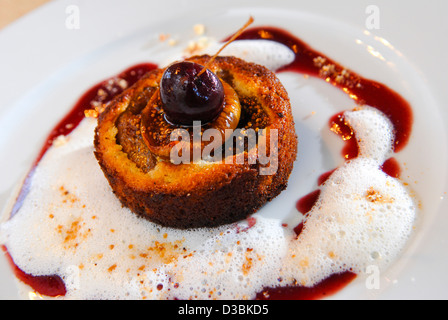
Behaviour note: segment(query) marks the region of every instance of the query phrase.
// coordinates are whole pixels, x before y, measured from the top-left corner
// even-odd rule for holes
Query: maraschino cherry
[[[223,85],[218,77],[207,68],[225,47],[236,39],[254,20],[251,16],[244,26],[234,34],[208,62],[205,66],[200,65],[196,63],[186,61],[174,63],[166,69],[162,77],[160,85],[160,97],[162,102],[166,120],[171,123],[177,125],[192,126],[194,121],[200,121],[202,126],[216,119],[223,109],[224,93]]]
[[[183,61],[170,65],[165,71],[162,77],[160,85],[160,95],[166,120],[175,125],[192,126],[194,121],[201,121],[201,126],[212,121],[222,112],[223,108],[224,93],[223,86],[219,78],[212,72],[208,69],[203,71],[204,66],[193,62]]]

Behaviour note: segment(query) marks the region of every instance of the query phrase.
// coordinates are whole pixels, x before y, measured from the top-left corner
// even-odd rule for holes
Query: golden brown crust
[[[176,165],[168,161],[156,158],[146,149],[137,129],[126,125],[121,129],[120,121],[128,114],[128,118],[137,123],[140,119],[139,112],[158,87],[163,70],[159,69],[150,72],[134,85],[112,101],[99,116],[95,136],[95,155],[114,192],[123,204],[139,215],[164,226],[179,228],[188,228],[211,227],[238,221],[257,211],[261,206],[272,199],[285,189],[296,157],[297,141],[288,95],[274,73],[261,66],[232,57],[217,57],[208,68],[233,87],[241,99],[255,99],[269,121],[264,120],[265,129],[278,129],[278,168],[273,175],[260,175],[261,164],[238,164],[236,160],[227,165],[224,160],[220,162],[205,162]],[[203,65],[209,60],[210,56],[200,56],[187,59]],[[247,128],[256,126],[249,113],[242,125]],[[143,165],[137,160],[143,157],[148,158]],[[132,143],[126,140],[133,136]]]

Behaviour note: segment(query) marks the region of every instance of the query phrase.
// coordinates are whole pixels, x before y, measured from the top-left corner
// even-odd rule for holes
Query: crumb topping
[[[319,76],[323,78],[328,82],[332,81],[333,82],[343,87],[350,88],[360,87],[361,85],[360,81],[361,81],[360,77],[357,75],[344,68],[342,68],[331,62],[330,62],[324,57],[319,56],[313,59],[314,64],[319,70]]]

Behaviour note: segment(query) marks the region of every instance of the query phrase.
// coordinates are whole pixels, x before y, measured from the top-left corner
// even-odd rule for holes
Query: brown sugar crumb
[[[313,62],[316,67],[321,68],[326,62],[326,58],[319,56],[315,58],[314,57]]]
[[[58,225],[56,228],[57,233],[61,235],[63,239],[63,244],[66,249],[74,249],[78,247],[80,243],[86,239],[91,233],[90,229],[83,230],[84,223],[83,223],[81,218],[77,218],[71,222],[68,226],[64,227],[63,225]]]
[[[299,264],[300,266],[305,268],[309,266],[309,261],[307,256],[306,258],[305,258],[299,262]]]
[[[365,197],[369,202],[376,203],[393,203],[395,199],[391,197],[383,195],[372,187],[371,186],[367,192],[366,191]]]
[[[59,189],[62,195],[68,195],[69,193],[65,188],[64,186],[60,186]]]
[[[161,33],[160,35],[159,33],[159,41],[163,42],[170,38],[170,35],[165,33]]]
[[[163,263],[168,263],[176,259],[184,252],[180,244],[183,241],[169,242],[163,242],[155,241],[153,246],[148,247],[145,252],[139,256],[149,257],[153,259],[160,259]]]
[[[245,259],[245,263],[243,263],[242,270],[243,274],[246,276],[247,276],[249,272],[252,267],[253,263],[253,259],[251,258],[246,254]]]
[[[64,186],[60,186],[59,189],[61,195],[63,199],[62,198],[62,203],[67,204],[67,203],[72,205],[80,201],[80,199],[72,193],[69,192]]]
[[[189,42],[187,46],[184,50],[184,53],[187,55],[192,56],[199,53],[200,52],[210,46],[212,38],[211,40],[208,36],[200,35],[201,36],[197,39],[190,41]]]
[[[54,139],[52,143],[53,145],[54,146],[59,147],[65,145],[69,140],[68,136],[60,135]]]
[[[87,110],[85,110],[84,113],[85,117],[90,118],[97,118],[99,116],[99,112],[97,110],[89,109]]]
[[[350,140],[353,136],[354,138],[354,133],[352,129],[348,125],[348,123],[344,121],[343,124],[348,127],[347,128],[351,129],[349,131],[345,130],[342,129],[340,124],[334,121],[330,128],[330,130],[338,135],[345,141]]]
[[[257,254],[253,252],[253,248],[247,248],[245,254],[245,261],[242,266],[242,271],[245,276],[246,276],[249,274],[250,270],[252,267],[254,262],[254,258],[258,259],[256,260],[260,260],[263,258]]]
[[[158,37],[158,40],[161,42],[165,42],[172,46],[176,45],[178,42],[179,41],[174,38],[173,38],[171,34],[167,33],[160,33]]]
[[[205,25],[201,24],[197,24],[193,26],[193,29],[196,35],[203,35],[205,32]]]
[[[108,268],[109,273],[110,272],[114,271],[117,267],[117,264],[114,264]]]
[[[107,105],[111,98],[115,96],[129,87],[129,85],[126,80],[119,77],[115,77],[108,80],[97,90],[96,95],[90,102],[91,109],[84,110],[84,116],[87,117],[96,118],[106,109]]]

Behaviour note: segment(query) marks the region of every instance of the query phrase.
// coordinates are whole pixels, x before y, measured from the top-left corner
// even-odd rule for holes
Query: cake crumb
[[[99,112],[98,111],[93,109],[88,109],[90,110],[85,110],[84,113],[85,117],[90,118],[97,118],[99,114]]]
[[[205,32],[205,26],[202,24],[195,24],[193,28],[196,35],[203,35]]]
[[[59,147],[66,144],[68,142],[69,138],[63,135],[59,135],[58,137],[54,139],[52,144],[54,145],[52,146]]]
[[[173,39],[169,39],[168,43],[170,46],[174,46],[179,42],[177,40]]]
[[[325,64],[326,60],[326,59],[320,56],[319,56],[313,59],[313,61],[315,66],[320,68]]]
[[[159,41],[163,42],[169,39],[170,37],[170,35],[168,34],[163,33],[159,34]]]
[[[211,42],[210,38],[205,36],[201,36],[199,39],[190,41],[187,46],[184,52],[190,55],[193,55],[198,54],[209,46]]]

